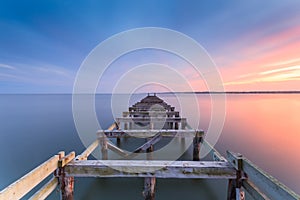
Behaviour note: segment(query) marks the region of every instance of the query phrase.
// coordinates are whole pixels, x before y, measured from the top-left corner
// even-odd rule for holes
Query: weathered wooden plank
[[[99,140],[95,140],[87,149],[75,158],[77,160],[86,160],[91,153],[97,148],[99,144]],[[117,127],[116,123],[114,123],[106,130],[111,131],[115,128]]]
[[[63,167],[68,163],[75,158],[75,152],[73,151],[71,152],[67,155],[62,158],[58,161],[58,167]]]
[[[97,148],[99,144],[99,140],[95,140],[87,149],[80,154],[81,155],[76,156],[75,160],[86,160],[91,153]]]
[[[109,149],[121,156],[125,157],[126,156],[130,153],[119,148],[113,144],[109,142],[107,142],[107,145],[108,149]]]
[[[186,120],[186,118],[176,117],[119,117],[121,118],[116,118],[116,121],[121,122],[148,122],[152,121],[153,122],[181,122],[182,120]]]
[[[123,116],[134,115],[150,115],[151,117],[151,114],[157,115],[161,115],[164,114],[168,116],[175,116],[173,115],[179,116],[179,111],[154,111],[150,110],[148,111],[127,111],[123,112]]]
[[[247,191],[254,200],[270,200],[270,198],[269,198],[264,194],[252,183],[248,180],[243,180],[242,184],[243,188]]]
[[[152,106],[152,104],[144,104],[144,106],[139,105],[139,106],[132,105],[134,106],[130,107],[129,106],[129,111],[146,111],[150,110],[150,106]],[[154,111],[174,111],[175,109],[175,107],[171,107],[170,105],[166,105],[164,108],[160,109],[154,109],[156,110],[151,109]]]
[[[202,143],[203,147],[207,149],[208,152],[209,150],[211,157],[212,155],[213,160],[218,161],[222,161],[227,162],[227,161],[215,148],[204,139],[203,138]]]
[[[147,150],[148,148],[155,144],[159,141],[160,141],[162,137],[160,133],[156,134],[153,138],[150,139],[145,143],[139,147],[135,150],[134,149],[133,153],[139,153],[139,152]]]
[[[114,129],[115,128],[117,128],[117,123],[116,122],[112,124],[107,130],[111,130],[110,131]]]
[[[28,199],[31,200],[35,200],[46,199],[46,197],[48,197],[56,188],[58,184],[58,180],[57,177],[52,177],[48,182],[33,195]]]
[[[271,199],[278,200],[283,200],[281,199],[290,200],[299,200],[300,196],[291,190],[289,188],[273,177],[265,172],[243,156],[227,151],[228,159],[229,162],[233,164],[236,168],[240,166],[241,164],[241,169],[248,177],[250,181],[266,195]],[[242,162],[241,163],[236,159],[238,158],[242,158]]]
[[[155,136],[158,133],[160,133],[162,137],[194,137],[197,132],[201,132],[202,135],[204,131],[200,130],[115,130],[111,131],[105,130],[104,133],[108,138],[125,137],[131,137],[146,138]],[[100,135],[99,134],[98,132],[98,138]]]
[[[29,192],[32,189],[43,180],[48,176],[57,168],[57,164],[59,159],[59,155],[55,155],[33,170],[27,174],[22,177],[18,180],[7,187],[4,190],[0,191],[0,199],[19,199]]]
[[[67,176],[88,177],[150,177],[154,176],[158,178],[218,178],[231,179],[236,178],[236,171],[230,164],[225,162],[205,161],[198,162],[192,161],[157,161],[129,160],[87,160],[83,161],[72,161],[65,167],[65,171]]]

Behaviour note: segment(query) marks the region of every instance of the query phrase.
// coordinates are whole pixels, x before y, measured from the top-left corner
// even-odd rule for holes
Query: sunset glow
[[[270,1],[226,2],[220,1],[216,4],[208,2],[155,1],[138,3],[125,5],[121,0],[117,3],[92,3],[64,4],[48,1],[36,4],[19,2],[21,10],[12,3],[3,3],[0,7],[0,25],[1,31],[0,36],[0,93],[71,93],[77,72],[85,58],[97,45],[113,35],[134,28],[149,27],[161,27],[178,31],[192,38],[204,47],[215,63],[227,91],[299,90],[300,70],[300,57],[299,53],[300,45],[300,22],[299,1]],[[205,78],[205,73],[195,71],[191,65],[171,56],[166,56],[160,52],[156,53],[145,51],[135,57],[126,55],[118,65],[112,65],[105,75],[97,92],[110,93],[121,76],[136,66],[152,62],[165,64],[175,69],[186,78],[194,91],[204,91],[209,90]],[[169,79],[170,86],[178,91],[182,90],[180,83],[176,83]],[[155,75],[164,78],[171,78],[159,72]],[[136,75],[137,79],[150,74],[144,73]],[[158,90],[153,86],[154,91]]]

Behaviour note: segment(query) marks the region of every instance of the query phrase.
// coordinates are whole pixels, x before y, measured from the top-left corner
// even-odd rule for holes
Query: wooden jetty
[[[246,199],[244,190],[253,198],[258,200],[262,199],[289,200],[300,200],[300,196],[288,188],[273,177],[262,170],[242,155],[228,151],[226,158],[221,155],[205,140],[205,135],[203,131],[191,129],[188,124],[186,118],[181,118],[178,111],[173,107],[169,105],[155,95],[149,95],[132,106],[106,130],[101,130],[97,132],[98,139],[94,142],[80,154],[76,156],[74,151],[66,155],[63,151],[58,153],[24,176],[7,187],[0,191],[0,200],[20,199],[45,179],[51,177],[49,181],[36,192],[30,199],[44,199],[53,191],[59,187],[62,200],[70,200],[74,198],[73,192],[74,188],[74,178],[79,177],[94,177],[103,178],[124,177],[128,178],[133,177],[139,177],[144,179],[144,189],[143,193],[144,199],[151,200],[155,198],[155,186],[157,178],[204,179],[224,179],[228,180],[228,189],[227,200],[239,200]],[[154,146],[161,141],[164,137],[172,138],[177,137],[184,139],[192,137],[193,153],[193,161],[153,160]],[[134,137],[145,138],[145,143],[132,152],[129,152],[118,147],[121,138],[129,138]],[[212,161],[200,161],[200,144],[205,148],[209,148]],[[101,149],[102,160],[87,160],[88,157],[99,145]],[[122,157],[122,160],[109,160],[108,153],[109,149]],[[147,158],[144,160],[133,160],[134,157],[139,155],[143,152],[147,152]],[[117,145],[112,143],[108,138],[116,138]]]

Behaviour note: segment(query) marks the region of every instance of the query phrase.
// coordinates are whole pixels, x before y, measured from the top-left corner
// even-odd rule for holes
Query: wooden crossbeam
[[[82,177],[145,177],[168,178],[203,178],[214,179],[219,178],[228,179],[232,179],[236,178],[236,171],[230,164],[226,162],[204,161],[200,162],[190,161],[175,161],[133,160],[84,160],[82,161],[73,161],[68,164],[65,168],[65,172],[67,176]]]
[[[107,145],[108,149],[109,149],[114,152],[121,156],[125,157],[129,155],[127,154],[130,153],[119,148],[110,142],[108,140]]]
[[[151,122],[181,122],[182,120],[186,120],[186,118],[176,117],[119,117],[121,118],[116,118],[116,121],[119,122]]]
[[[132,152],[135,153],[139,153],[139,152],[147,150],[150,146],[155,144],[156,143],[161,140],[162,137],[160,133],[157,134],[152,138],[141,146],[137,148],[137,149]]]
[[[55,170],[56,170],[58,164],[57,164],[59,159],[59,155],[55,155],[33,170],[21,178],[4,189],[4,190],[0,191],[0,199],[19,199],[21,198],[31,190],[38,184],[47,177]]]
[[[99,140],[95,140],[91,145],[86,148],[84,152],[83,152],[74,159],[78,160],[86,160],[91,153],[99,146]],[[106,130],[111,131],[117,126],[116,123],[114,123]]]
[[[114,123],[106,130],[112,130],[118,126],[116,125],[118,124]]]
[[[158,113],[158,115],[162,114],[171,115],[171,116],[176,115],[178,116],[179,115],[179,111],[154,111],[148,110],[150,111],[129,111],[123,112],[123,115],[127,116],[128,115],[146,115],[151,114],[149,115],[153,114],[157,115]]]
[[[86,160],[91,153],[98,147],[99,143],[98,139],[97,141],[96,139],[87,149],[75,158],[77,160]]]
[[[205,133],[201,130],[173,130],[169,129],[171,130],[117,130],[109,131],[107,130],[103,131],[105,135],[109,138],[124,137],[131,137],[146,138],[155,136],[158,133],[160,133],[162,137],[194,137],[197,132],[201,132],[202,137],[204,134]]]

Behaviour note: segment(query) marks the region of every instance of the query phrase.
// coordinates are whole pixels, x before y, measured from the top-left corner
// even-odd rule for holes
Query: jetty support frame
[[[74,151],[65,156],[65,152],[60,152],[24,176],[1,191],[0,192],[0,199],[17,199],[21,198],[47,177],[51,177],[49,181],[36,192],[30,199],[36,199],[45,198],[58,187],[61,192],[61,199],[73,199],[74,178],[79,177],[128,177],[126,178],[135,177],[148,178],[150,181],[150,194],[154,195],[155,178],[167,178],[222,179],[226,179],[230,182],[229,187],[233,186],[235,190],[228,188],[228,195],[227,199],[244,199],[246,198],[236,191],[246,190],[254,199],[272,199],[279,200],[283,199],[292,200],[300,200],[300,196],[271,176],[259,168],[246,158],[239,154],[227,151],[227,160],[221,155],[202,138],[201,145],[207,146],[211,148],[211,154],[215,161],[163,161],[147,160],[143,161],[139,160],[87,160],[88,157],[100,144],[99,140],[94,141],[88,148],[76,157]],[[116,136],[126,137],[126,131],[112,130],[116,127],[116,123],[107,130],[102,132],[107,133],[108,137]],[[133,166],[137,169],[146,169],[151,172],[138,172],[127,173],[121,172],[122,168],[127,168]],[[175,131],[161,131],[167,137],[172,137],[171,134],[179,133]],[[108,149],[116,151],[117,147],[113,145],[108,145]],[[141,134],[145,134],[142,130]],[[148,191],[144,190],[144,193]]]

